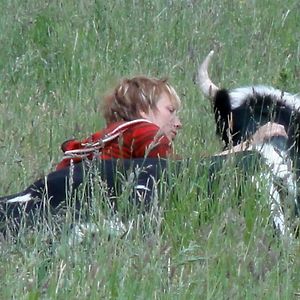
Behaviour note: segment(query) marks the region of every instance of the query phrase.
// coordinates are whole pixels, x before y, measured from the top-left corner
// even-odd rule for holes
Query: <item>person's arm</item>
[[[280,124],[271,122],[268,122],[268,123],[259,128],[250,139],[243,142],[235,146],[230,149],[217,154],[218,155],[225,155],[229,154],[248,150],[252,150],[254,145],[262,144],[270,139],[275,136],[281,136],[286,138],[288,137],[286,132],[284,126]]]

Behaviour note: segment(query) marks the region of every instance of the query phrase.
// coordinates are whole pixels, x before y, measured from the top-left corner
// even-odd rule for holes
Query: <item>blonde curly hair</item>
[[[104,97],[104,101],[102,107],[103,114],[107,124],[119,121],[130,121],[141,117],[140,113],[143,112],[148,113],[150,109],[154,111],[157,109],[157,103],[162,93],[165,93],[169,96],[172,103],[175,107],[177,111],[182,103],[176,91],[167,81],[167,79],[160,79],[143,76],[138,76],[130,79],[124,78],[111,93]]]

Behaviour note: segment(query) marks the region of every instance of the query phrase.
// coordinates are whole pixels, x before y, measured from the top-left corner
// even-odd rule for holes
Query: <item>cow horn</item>
[[[208,67],[212,57],[214,53],[213,49],[207,56],[201,64],[198,69],[198,83],[202,91],[208,98],[213,99],[216,93],[219,89],[211,80],[208,74]]]

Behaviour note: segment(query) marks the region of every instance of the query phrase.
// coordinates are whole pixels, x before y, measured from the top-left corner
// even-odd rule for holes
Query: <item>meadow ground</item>
[[[59,146],[63,141],[72,137],[84,137],[102,127],[104,123],[98,108],[102,95],[122,77],[143,74],[160,77],[169,77],[181,96],[184,106],[180,113],[184,126],[176,144],[177,152],[198,162],[199,158],[218,152],[222,146],[216,136],[210,104],[204,98],[195,84],[196,69],[199,63],[212,48],[216,53],[211,69],[212,78],[219,86],[230,87],[260,83],[269,84],[294,93],[299,92],[300,70],[300,24],[298,18],[300,4],[297,0],[251,1],[234,0],[138,1],[67,0],[63,1],[15,0],[1,0],[0,7],[0,127],[1,195],[19,191],[36,179],[50,172],[61,156]],[[0,299],[254,299],[292,299],[300,297],[300,242],[274,238],[274,233],[269,223],[269,213],[263,189],[259,192],[249,184],[240,183],[241,197],[237,197],[236,171],[228,167],[224,172],[220,186],[215,191],[218,201],[212,202],[207,193],[207,174],[196,178],[191,169],[184,170],[178,179],[174,178],[173,189],[159,200],[161,207],[141,220],[135,214],[131,234],[122,238],[109,238],[102,226],[97,236],[87,236],[83,243],[70,245],[63,229],[68,227],[68,220],[62,225],[54,221],[30,232],[24,231],[14,240],[2,240],[0,247]],[[95,206],[95,215],[101,220],[102,212]]]

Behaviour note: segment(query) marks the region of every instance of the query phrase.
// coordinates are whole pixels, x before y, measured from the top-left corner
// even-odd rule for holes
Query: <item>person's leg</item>
[[[45,208],[53,210],[66,205],[66,200],[72,198],[80,186],[85,186],[84,190],[85,194],[82,198],[86,198],[86,201],[93,197],[94,185],[98,178],[105,182],[109,197],[114,201],[122,192],[124,183],[130,181],[132,185],[132,202],[139,205],[142,200],[147,207],[152,200],[154,183],[158,181],[167,164],[166,160],[152,159],[136,159],[134,160],[109,160],[75,164],[68,168],[53,172],[33,183],[22,192],[6,196],[0,198],[0,222],[5,225],[8,220],[13,220],[17,225],[20,221],[21,217],[27,214],[34,216],[35,213],[43,214]],[[76,208],[83,204],[75,199]]]

